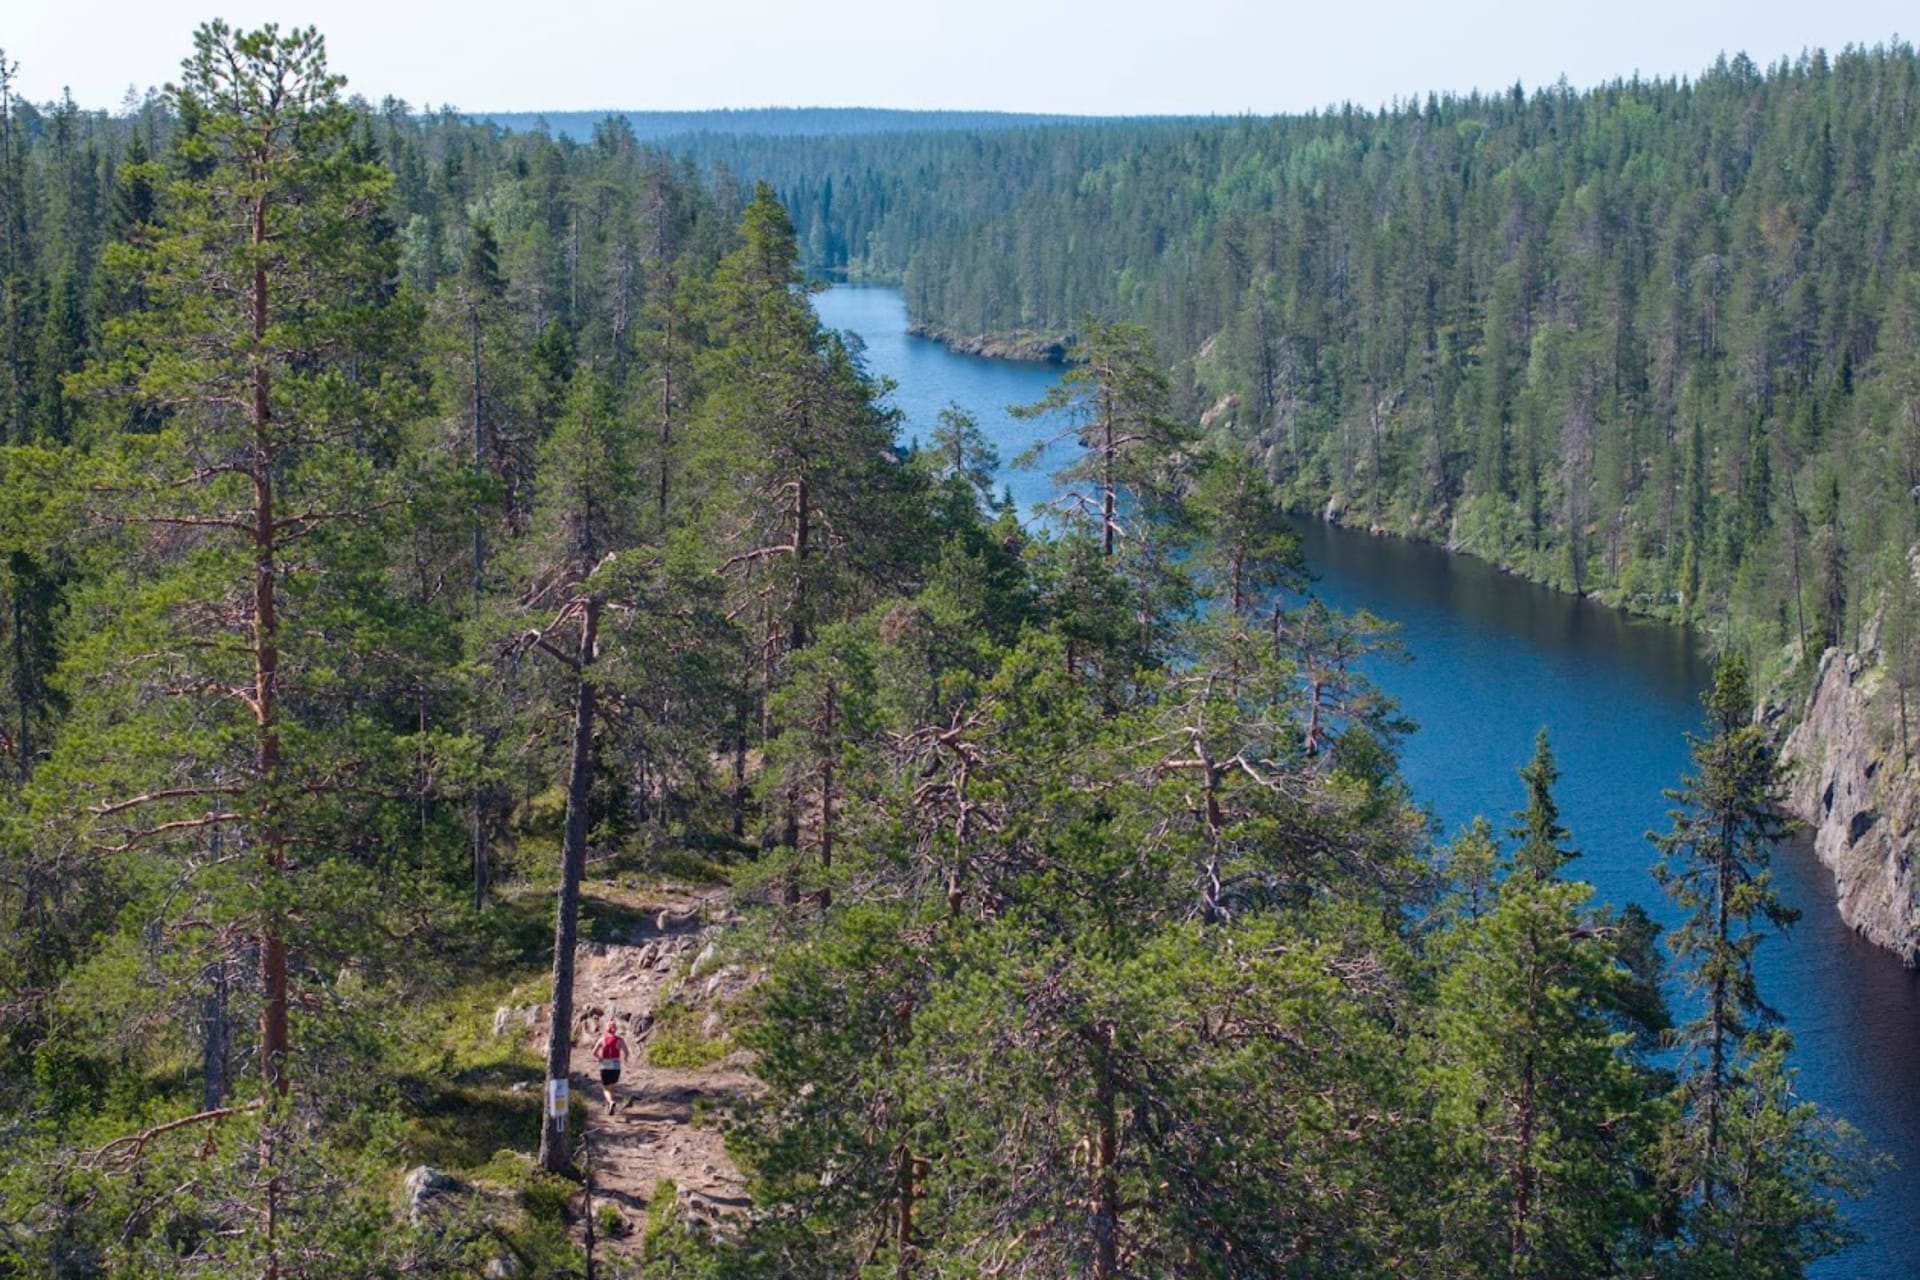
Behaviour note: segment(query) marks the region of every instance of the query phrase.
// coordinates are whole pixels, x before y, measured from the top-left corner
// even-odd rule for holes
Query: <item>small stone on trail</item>
[[[690,975],[696,977],[703,973],[716,956],[717,948],[717,943],[709,942],[696,958],[690,969]]]
[[[715,972],[705,985],[703,996],[711,1001],[716,995],[730,997],[745,988],[745,969],[737,965],[728,965]]]

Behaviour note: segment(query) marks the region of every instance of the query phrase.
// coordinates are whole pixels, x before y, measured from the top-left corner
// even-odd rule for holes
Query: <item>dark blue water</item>
[[[1557,796],[1582,857],[1568,872],[1591,882],[1603,902],[1638,902],[1666,923],[1675,915],[1648,875],[1654,855],[1643,834],[1667,826],[1663,789],[1675,785],[1686,764],[1685,732],[1700,727],[1699,693],[1709,675],[1703,655],[1689,631],[1635,620],[1603,607],[1533,586],[1478,561],[1430,547],[1302,521],[1298,528],[1319,595],[1337,608],[1369,610],[1398,624],[1411,660],[1374,672],[1419,727],[1403,746],[1402,773],[1450,834],[1479,813],[1501,825],[1522,799],[1516,772],[1542,725],[1549,729],[1562,774]],[[1837,917],[1828,875],[1803,844],[1776,853],[1776,877],[1784,896],[1805,915],[1790,935],[1763,944],[1758,974],[1763,994],[1781,1010],[1796,1036],[1800,1093],[1853,1124],[1901,1165],[1850,1213],[1866,1240],[1814,1272],[1821,1277],[1897,1280],[1920,1275],[1920,976],[1855,936]],[[907,436],[925,438],[942,407],[952,400],[973,411],[1008,461],[1047,430],[1009,417],[1005,406],[1039,400],[1059,370],[955,355],[933,342],[907,337],[904,304],[893,289],[840,286],[815,300],[825,323],[863,336],[871,370],[894,380]],[[1024,513],[1053,494],[1044,465],[1004,475]]]
[[[1008,407],[1035,403],[1045,396],[1061,372],[1058,367],[956,354],[936,342],[909,336],[904,302],[897,289],[840,284],[815,297],[814,304],[823,322],[831,328],[856,334],[865,342],[868,369],[895,382],[893,402],[905,414],[902,441],[927,443],[941,410],[954,403],[975,415],[984,433],[994,442],[1001,456],[1001,477],[1023,519],[1029,519],[1058,492],[1048,476],[1070,457],[1070,444],[1050,444],[1031,467],[1013,468],[1014,458],[1057,433],[1060,425],[1015,419]]]

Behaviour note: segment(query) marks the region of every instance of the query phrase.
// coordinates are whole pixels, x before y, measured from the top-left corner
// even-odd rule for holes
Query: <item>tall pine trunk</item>
[[[1112,409],[1111,408],[1102,416],[1102,501],[1103,523],[1103,554],[1108,557],[1113,556],[1115,545],[1115,529],[1117,509],[1117,496],[1115,426]]]
[[[202,1111],[210,1111],[225,1105],[230,1092],[229,1055],[230,1026],[228,1000],[229,991],[228,958],[223,946],[211,967],[212,981],[204,1003],[202,1022]]]
[[[470,361],[471,397],[471,463],[476,480],[484,471],[484,439],[480,320],[478,306],[469,307],[471,348]],[[482,513],[477,503],[473,513],[472,548],[472,590],[473,602],[477,609],[482,597],[485,565],[485,545]]]
[[[257,836],[269,899],[260,924],[260,974],[264,998],[261,1026],[260,1063],[263,1076],[274,1092],[284,1096],[288,1088],[286,1061],[289,1050],[287,956],[276,882],[286,868],[285,837],[279,812],[282,759],[278,704],[279,662],[276,592],[279,569],[274,486],[277,452],[271,433],[270,373],[265,361],[256,355],[252,372],[253,481],[254,497],[253,528],[254,589],[253,612],[254,701],[258,784],[262,797]],[[251,210],[251,238],[256,257],[251,290],[251,332],[256,345],[264,343],[269,323],[268,275],[259,257],[268,245],[265,199],[260,199]]]
[[[1094,1239],[1094,1280],[1114,1280],[1118,1275],[1118,1240],[1120,1207],[1117,1165],[1118,1131],[1118,1102],[1113,1060],[1116,1030],[1110,1022],[1095,1027],[1095,1121],[1093,1233]]]
[[[670,304],[666,312],[661,364],[661,383],[659,437],[660,452],[657,497],[657,512],[662,530],[666,529],[669,488],[669,461],[671,442],[672,410],[673,311]]]
[[[471,409],[472,415],[471,464],[477,481],[484,469],[484,440],[480,321],[478,305],[469,307],[471,347]],[[473,906],[478,911],[484,904],[490,879],[486,843],[486,799],[476,790],[471,807],[471,861]],[[477,614],[483,597],[485,565],[485,547],[483,513],[477,503],[473,513],[472,550],[472,603]]]
[[[13,67],[0,56],[0,183],[4,183],[4,201],[0,201],[0,216],[5,216],[7,258],[4,277],[6,337],[9,387],[7,429],[0,432],[0,443],[25,443],[25,376],[23,355],[24,339],[20,295],[24,282],[20,264],[19,231],[22,225],[19,206],[23,195],[20,170],[16,169],[16,154],[25,152],[24,138],[16,146],[14,100],[12,96]]]
[[[789,620],[789,651],[797,651],[805,647],[807,640],[808,570],[812,517],[810,507],[811,496],[808,482],[803,474],[796,482],[796,502],[793,529],[792,613]]]
[[[273,1097],[285,1098],[289,1091],[288,958],[284,927],[284,896],[279,889],[288,865],[280,802],[282,759],[278,704],[279,660],[276,594],[279,571],[274,479],[279,457],[272,434],[270,369],[260,355],[269,325],[269,281],[263,257],[268,243],[265,197],[260,197],[251,209],[251,242],[254,253],[250,304],[251,333],[256,347],[252,367],[251,425],[254,433],[253,482],[253,639],[257,785],[262,795],[255,833],[266,899],[259,924],[259,968],[262,991],[259,1060],[264,1083]],[[278,1280],[280,1272],[277,1237],[281,1183],[277,1160],[279,1118],[270,1116],[262,1133],[263,1210],[266,1280]]]
[[[577,661],[577,676],[562,853],[562,876],[558,897],[552,970],[552,991],[545,1074],[548,1082],[569,1080],[572,1040],[574,967],[580,887],[584,869],[592,770],[592,738],[596,693],[591,677],[600,605],[591,597],[585,605]],[[556,1173],[564,1172],[570,1164],[566,1114],[554,1115],[550,1104],[544,1113],[539,1159],[542,1169]]]
[[[834,765],[833,746],[835,727],[835,691],[833,683],[829,681],[826,688],[825,711],[825,732],[826,748],[822,758],[819,786],[820,824],[820,863],[823,870],[831,867],[833,848],[833,807],[832,794]]]

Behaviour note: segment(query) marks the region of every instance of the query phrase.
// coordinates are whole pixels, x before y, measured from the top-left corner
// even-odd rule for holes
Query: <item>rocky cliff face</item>
[[[1815,851],[1834,876],[1838,906],[1845,921],[1870,940],[1901,955],[1909,966],[1920,962],[1920,879],[1913,862],[1916,827],[1920,827],[1920,769],[1904,759],[1896,696],[1868,644],[1866,657],[1829,649],[1823,657],[1807,708],[1782,747],[1790,771],[1789,808],[1811,828]],[[1920,758],[1920,699],[1910,695],[1908,732]]]

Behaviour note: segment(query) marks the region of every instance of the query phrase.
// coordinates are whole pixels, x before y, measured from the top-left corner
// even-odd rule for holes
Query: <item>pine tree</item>
[[[1269,625],[1275,652],[1292,659],[1298,669],[1305,696],[1300,746],[1307,756],[1318,755],[1345,728],[1358,725],[1375,732],[1392,732],[1409,726],[1395,712],[1394,704],[1358,672],[1362,659],[1375,654],[1391,659],[1404,658],[1404,650],[1395,637],[1397,626],[1363,611],[1350,616],[1336,613],[1318,599],[1311,599],[1295,611],[1273,606]]]
[[[937,474],[943,479],[958,479],[967,484],[982,502],[991,501],[994,475],[1001,463],[998,452],[979,426],[977,418],[954,402],[941,410],[929,443],[929,454],[937,466]]]
[[[837,815],[844,783],[836,783],[836,775],[856,766],[851,757],[872,733],[875,690],[871,639],[854,624],[838,624],[822,631],[817,643],[792,658],[771,712],[783,731],[768,746],[768,765],[762,780],[772,795],[791,798],[808,813],[820,870],[826,873],[832,867]]]
[[[383,401],[377,363],[346,383],[337,371],[365,343],[402,336],[357,309],[357,291],[384,269],[379,251],[361,233],[369,201],[383,186],[380,173],[344,155],[349,122],[318,36],[310,31],[240,33],[216,22],[200,29],[178,94],[201,111],[199,133],[183,145],[206,171],[169,187],[167,227],[145,244],[124,246],[112,261],[119,272],[139,279],[151,305],[117,324],[111,338],[122,361],[92,374],[86,384],[103,397],[168,406],[166,431],[124,436],[99,514],[115,524],[173,530],[203,554],[188,575],[143,605],[190,631],[233,628],[246,675],[235,688],[220,659],[224,644],[207,648],[205,684],[189,679],[185,689],[247,713],[246,762],[231,778],[102,801],[129,848],[232,825],[243,833],[267,892],[260,929],[265,995],[260,1062],[263,1078],[283,1093],[287,1085],[286,911],[276,881],[293,866],[288,843],[307,778],[327,776],[319,761],[289,760],[286,741],[289,692],[313,671],[306,656],[288,672],[283,608],[303,566],[288,560],[288,546],[364,525],[380,505],[381,484],[367,473],[383,418],[406,401]]]
[[[1305,584],[1305,565],[1285,514],[1257,469],[1239,455],[1221,453],[1210,456],[1187,500],[1189,516],[1201,534],[1199,552],[1228,609],[1236,615],[1247,614],[1278,588],[1298,589]]]
[[[718,263],[709,295],[711,346],[698,374],[712,389],[699,427],[697,481],[707,491],[749,495],[747,501],[707,508],[701,530],[720,554],[718,573],[730,583],[739,615],[753,619],[739,673],[741,707],[755,709],[762,741],[778,736],[771,700],[787,657],[805,648],[838,609],[855,614],[916,555],[911,518],[899,503],[906,490],[892,451],[897,414],[876,401],[874,389],[841,339],[823,330],[804,297],[791,224],[771,189],[760,183],[740,220],[741,243]],[[785,796],[776,838],[790,847],[798,835],[797,797]],[[748,713],[735,738],[736,773],[743,777]]]
[[[31,316],[28,294],[32,286],[33,243],[28,239],[26,172],[26,146],[13,87],[19,64],[9,61],[0,49],[0,224],[0,251],[6,256],[0,268],[0,340],[5,344],[6,391],[0,441],[23,444],[25,438],[30,377],[28,330]]]
[[[1161,370],[1151,333],[1137,325],[1087,317],[1067,352],[1068,370],[1042,401],[1013,409],[1017,416],[1034,418],[1064,415],[1068,423],[1061,433],[1036,446],[1035,453],[1058,439],[1073,438],[1083,447],[1080,456],[1055,477],[1068,489],[1058,503],[1096,530],[1104,555],[1114,556],[1116,539],[1125,533],[1122,511],[1123,498],[1138,509],[1126,519],[1151,519],[1170,499],[1172,474],[1189,433],[1170,416],[1168,379]]]
[[[126,883],[137,887],[167,865],[175,905],[227,923],[206,938],[222,980],[253,956],[259,1017],[252,1087],[266,1114],[258,1155],[264,1228],[245,1247],[275,1276],[287,1247],[281,1219],[296,1192],[285,1111],[295,1079],[295,975],[324,965],[336,947],[375,950],[358,897],[385,855],[367,842],[382,827],[380,778],[397,762],[400,726],[384,714],[396,615],[385,598],[378,524],[394,499],[375,463],[391,448],[393,422],[416,407],[404,373],[414,316],[375,303],[393,265],[372,221],[385,176],[349,152],[351,118],[313,30],[238,32],[217,21],[199,29],[175,98],[195,129],[175,142],[187,172],[167,185],[153,234],[109,250],[109,268],[136,285],[145,306],[113,322],[106,339],[114,356],[76,384],[94,396],[107,439],[91,475],[96,519],[129,532],[118,566],[87,599],[87,635],[72,672],[76,717],[49,769],[48,792],[72,804],[88,845],[128,866]]]
[[[535,512],[536,537],[523,606],[544,613],[542,625],[525,633],[523,642],[559,664],[565,673],[571,724],[566,754],[565,806],[555,927],[546,1057],[549,1090],[571,1078],[573,983],[581,879],[585,870],[600,697],[601,626],[622,554],[639,544],[641,500],[632,479],[637,475],[631,429],[613,410],[610,390],[602,376],[583,369],[574,375],[553,433],[543,447]],[[566,1113],[549,1106],[543,1124],[539,1157],[542,1168],[558,1174],[572,1167]]]

